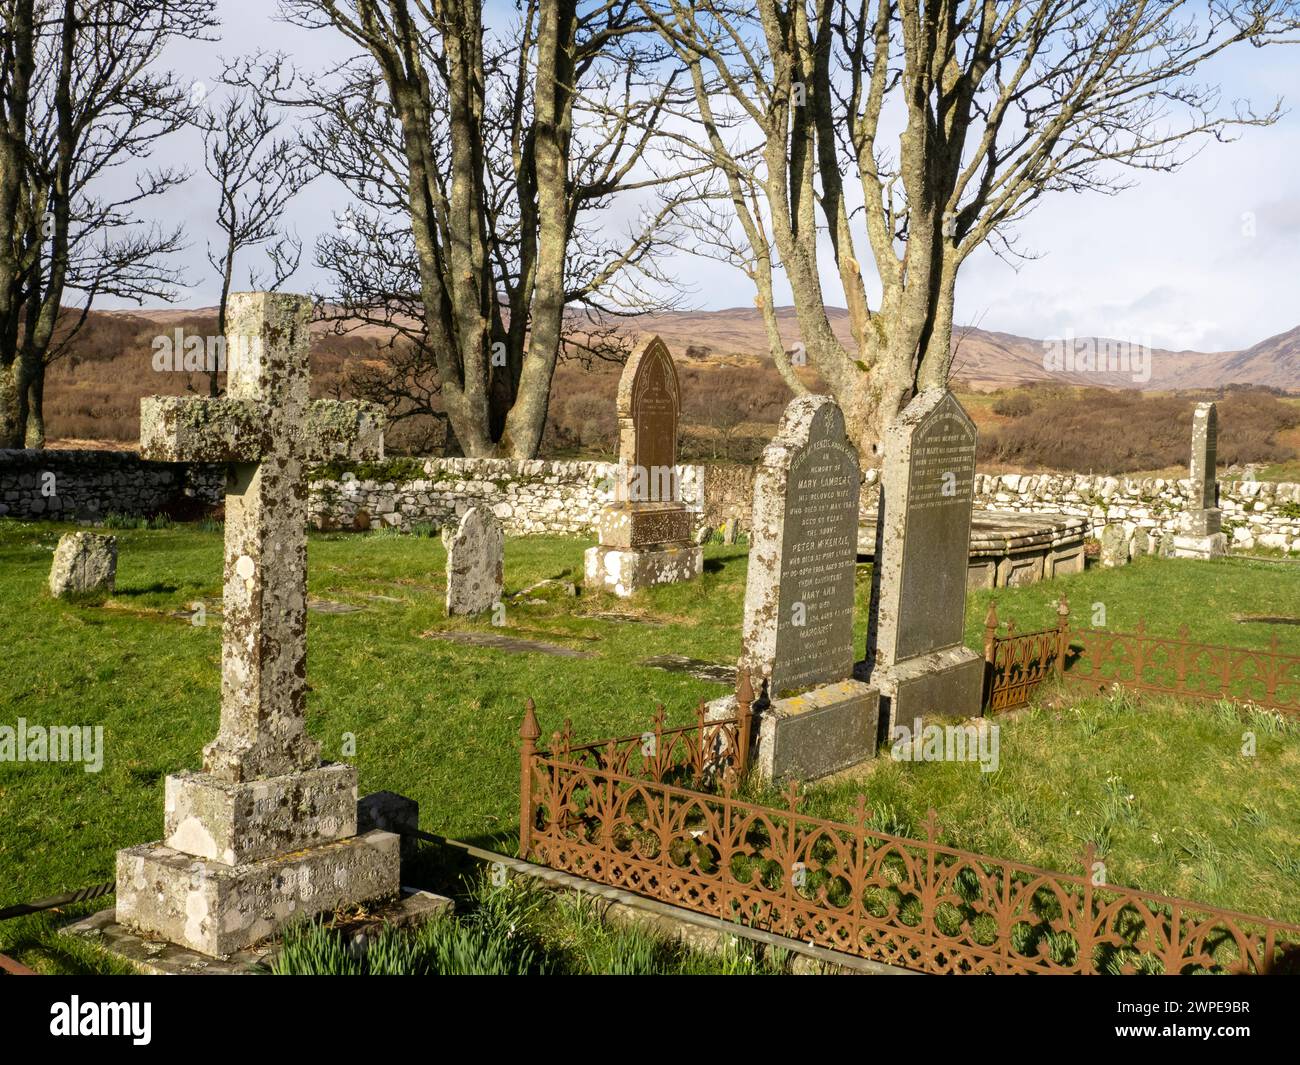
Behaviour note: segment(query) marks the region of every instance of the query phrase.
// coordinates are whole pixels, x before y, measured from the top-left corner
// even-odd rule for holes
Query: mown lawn
[[[690,720],[696,700],[722,694],[725,686],[641,665],[652,655],[675,654],[732,664],[739,653],[746,548],[710,546],[703,581],[649,591],[626,603],[604,596],[569,597],[555,584],[507,603],[506,625],[447,619],[442,608],[444,552],[437,538],[380,534],[311,536],[309,592],[316,598],[364,607],[354,614],[309,613],[309,726],[333,759],[353,737],[362,793],[387,788],[418,799],[425,829],[511,852],[517,835],[518,731],[526,698],[533,697],[546,734],[571,717],[578,737],[640,732],[661,701],[673,722]],[[930,805],[938,809],[950,841],[1012,858],[1070,870],[1088,840],[1106,845],[1110,880],[1300,921],[1300,732],[1223,707],[1118,700],[1076,706],[1068,699],[1001,723],[1001,771],[983,775],[975,765],[893,763],[884,758],[863,778],[816,789],[809,801],[839,816],[859,789],[884,818],[916,828]],[[102,772],[90,775],[77,765],[0,763],[0,906],[111,879],[116,849],[161,835],[163,776],[199,765],[201,748],[217,731],[220,682],[220,618],[198,627],[171,613],[220,594],[221,533],[191,528],[119,531],[118,593],[100,606],[57,603],[44,590],[52,549],[64,526],[0,521],[0,723],[103,725],[106,751]],[[1100,602],[1110,628],[1131,629],[1143,615],[1153,631],[1173,633],[1185,622],[1199,640],[1265,647],[1276,632],[1284,649],[1300,654],[1300,626],[1234,623],[1232,613],[1293,614],[1300,599],[1300,568],[1233,560],[1217,563],[1145,560],[1121,570],[1100,570],[997,594],[999,613],[1025,630],[1055,622],[1053,599],[1065,592],[1081,624]],[[530,538],[507,542],[507,597],[545,578],[579,581],[584,539]],[[501,632],[593,653],[585,659],[514,653],[420,638],[427,630],[457,628]],[[980,648],[988,592],[968,603],[967,642]],[[859,569],[857,643],[864,641],[869,571]],[[1258,733],[1258,754],[1247,760],[1238,752],[1247,727]],[[585,617],[600,610],[636,616],[640,621]],[[0,950],[21,924],[0,923]]]

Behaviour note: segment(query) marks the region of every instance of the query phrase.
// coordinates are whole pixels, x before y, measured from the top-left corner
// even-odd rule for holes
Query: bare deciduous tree
[[[666,51],[630,1],[526,0],[511,33],[495,34],[485,27],[479,0],[286,0],[282,9],[300,27],[336,30],[358,45],[363,54],[325,79],[299,79],[281,56],[248,64],[247,83],[277,102],[308,107],[317,117],[315,148],[325,168],[349,188],[360,210],[349,209],[338,234],[322,242],[317,255],[341,280],[335,303],[340,316],[353,322],[395,324],[418,349],[435,375],[439,402],[463,451],[472,455],[532,456],[540,445],[555,364],[565,340],[566,316],[584,309],[595,315],[636,313],[654,304],[645,281],[656,277],[656,255],[671,239],[672,201],[657,198],[664,177],[653,172],[647,150],[676,81],[662,70]],[[591,221],[633,195],[656,200],[628,230]]]
[[[0,83],[6,128],[0,148],[0,355],[0,447],[44,444],[42,405],[45,368],[81,326],[95,297],[106,294],[129,299],[170,298],[178,278],[167,257],[182,246],[182,233],[141,222],[136,212],[142,203],[176,185],[188,175],[178,168],[146,169],[137,174],[133,188],[104,195],[102,180],[108,172],[148,155],[157,139],[182,127],[192,116],[187,90],[173,74],[158,71],[155,65],[166,43],[177,38],[202,39],[215,24],[212,0],[13,0],[5,4],[6,73]],[[80,294],[80,307],[64,306],[69,292]]]
[[[915,390],[945,383],[950,371],[954,297],[958,269],[975,249],[989,243],[998,254],[1016,256],[1014,224],[1051,191],[1118,191],[1128,184],[1125,170],[1174,170],[1199,140],[1230,137],[1239,126],[1271,124],[1280,111],[1221,106],[1217,89],[1193,80],[1204,63],[1229,48],[1289,41],[1297,28],[1297,4],[1278,0],[1161,0],[638,0],[690,73],[696,100],[672,128],[681,156],[715,167],[712,213],[695,218],[716,252],[746,269],[755,280],[776,364],[793,387],[798,386],[781,349],[772,299],[772,272],[779,263],[790,286],[807,355],[846,411],[852,436],[864,457]],[[817,253],[826,236],[848,308],[853,344],[845,346],[831,329]],[[873,307],[868,294],[873,281],[881,293]],[[731,210],[718,218],[719,201]]]
[[[218,186],[217,223],[224,239],[220,247],[207,249],[207,259],[221,280],[216,333],[225,336],[227,305],[238,253],[246,249],[265,245],[270,271],[269,276],[250,268],[250,288],[275,291],[296,271],[301,259],[302,243],[295,235],[281,231],[280,220],[289,203],[318,173],[310,154],[296,137],[276,136],[281,120],[258,94],[232,94],[220,108],[207,110],[200,118],[205,150],[205,168]],[[218,395],[218,370],[212,367],[209,377],[209,395]]]

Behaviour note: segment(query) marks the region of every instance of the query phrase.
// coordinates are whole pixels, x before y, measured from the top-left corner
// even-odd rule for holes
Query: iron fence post
[[[532,790],[536,750],[535,743],[540,734],[540,729],[536,718],[534,701],[531,697],[526,700],[526,714],[520,729],[521,745],[519,858],[526,860],[530,849],[534,818]]]
[[[995,601],[990,600],[985,620],[984,647],[984,657],[985,661],[983,687],[981,705],[982,710],[990,710],[996,669],[996,650],[998,621]]]
[[[742,668],[739,672],[736,694],[736,745],[735,772],[738,777],[743,776],[747,770],[750,750],[751,732],[751,709],[754,696],[752,685],[748,671]]]
[[[1067,596],[1062,595],[1058,601],[1057,608],[1057,620],[1058,642],[1056,658],[1054,666],[1055,672],[1059,675],[1063,674],[1069,643],[1069,618],[1070,614]]]

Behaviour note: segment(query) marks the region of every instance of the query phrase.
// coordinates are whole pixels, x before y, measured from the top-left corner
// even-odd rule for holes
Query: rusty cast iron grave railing
[[[1026,704],[1043,682],[1054,676],[1073,688],[1099,692],[1116,684],[1127,689],[1198,699],[1231,699],[1250,702],[1262,708],[1300,715],[1300,655],[1282,653],[1275,633],[1267,650],[1193,642],[1186,624],[1173,637],[1149,633],[1143,620],[1132,633],[1095,629],[1071,630],[1068,601],[1062,596],[1057,605],[1057,626],[1028,633],[1017,633],[1014,622],[1007,623],[1007,635],[1000,635],[995,603],[990,605],[985,622],[985,708],[994,713]]]
[[[1103,883],[1091,844],[1082,857],[1083,874],[1056,872],[942,845],[937,817],[931,810],[922,839],[911,839],[876,830],[860,797],[852,824],[801,814],[798,790],[792,785],[784,808],[764,807],[739,798],[734,789],[748,733],[749,702],[740,699],[737,718],[709,722],[701,710],[695,725],[668,729],[660,711],[651,729],[639,735],[595,743],[576,744],[568,727],[555,735],[550,749],[537,749],[540,729],[530,700],[522,729],[520,857],[558,870],[708,915],[899,967],[937,973],[1153,973],[1297,971],[1300,967],[1300,926]]]

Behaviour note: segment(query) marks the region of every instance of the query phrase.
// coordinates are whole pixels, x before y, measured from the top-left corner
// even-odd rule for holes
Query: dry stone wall
[[[369,527],[443,526],[477,502],[489,505],[510,534],[594,534],[601,508],[613,500],[616,465],[604,462],[449,458],[426,460],[422,480],[398,482],[361,481],[353,477],[312,483],[309,515],[317,527],[353,528],[360,514]],[[152,516],[188,499],[207,506],[221,502],[225,471],[213,465],[147,462],[132,452],[0,450],[0,516],[23,519],[101,520],[105,515]],[[1138,527],[1157,540],[1165,533],[1181,533],[1189,512],[1199,504],[1189,480],[1042,474],[976,474],[973,501],[977,508],[1028,513],[1062,513],[1087,519],[1095,537],[1106,523],[1124,524],[1130,537]],[[1238,550],[1274,549],[1300,554],[1300,484],[1225,480],[1219,482],[1219,501],[1229,545]],[[753,467],[684,465],[678,466],[683,502],[703,512],[703,522],[715,528],[734,517],[743,531],[750,528]],[[878,471],[867,470],[862,491],[862,512],[875,513]],[[53,495],[42,491],[53,474]]]
[[[346,474],[339,480],[313,482],[309,504],[312,524],[319,528],[391,527],[407,531],[417,525],[441,526],[459,517],[473,504],[488,505],[509,535],[590,534],[595,530],[601,509],[614,501],[617,465],[605,462],[452,458],[426,460],[424,479],[402,482],[361,480]],[[703,466],[678,466],[677,470],[683,504],[692,509],[700,506]]]
[[[225,483],[225,468],[213,465],[143,461],[137,453],[71,450],[0,450],[0,516],[26,520],[101,520],[111,514],[135,517],[150,517],[192,503],[202,507],[214,506],[222,500]]]

